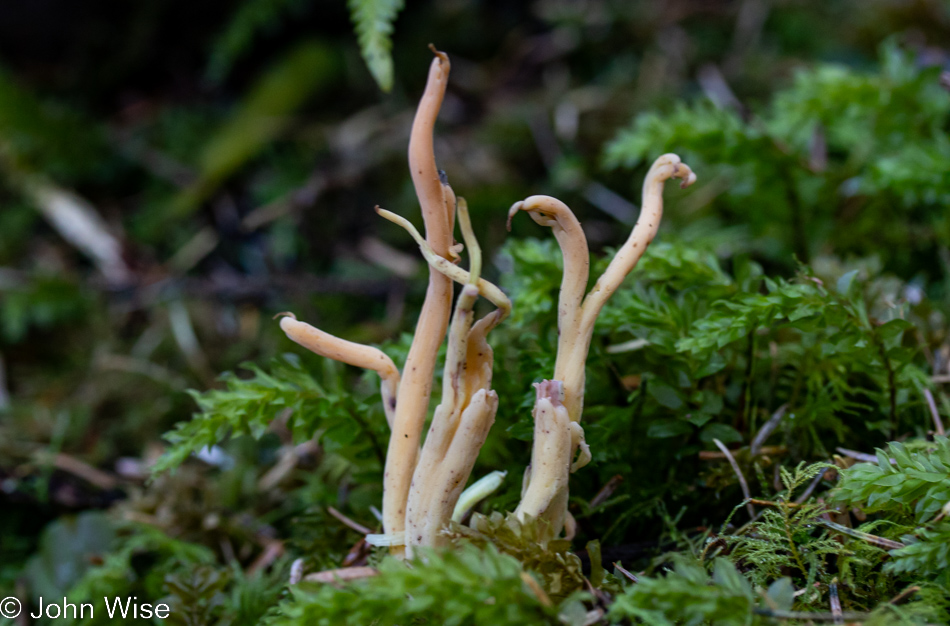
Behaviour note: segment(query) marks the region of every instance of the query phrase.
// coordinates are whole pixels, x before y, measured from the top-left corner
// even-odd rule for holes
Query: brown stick
[[[773,414],[767,422],[762,427],[753,440],[750,446],[750,456],[755,457],[762,448],[764,443],[775,429],[778,425],[784,416],[788,407],[788,403],[781,405]]]
[[[327,570],[307,575],[302,580],[310,582],[333,583],[357,580],[376,576],[380,573],[375,568],[366,566],[355,567]]]
[[[926,388],[922,390],[928,404],[935,427],[936,433],[939,435],[945,435],[945,430],[936,405],[934,399],[932,392]]]
[[[50,463],[57,469],[74,475],[101,489],[108,491],[117,487],[119,483],[118,478],[109,473],[94,467],[76,458],[63,453],[50,455],[44,451],[36,454],[38,461]]]
[[[351,529],[363,535],[371,534],[374,531],[352,520],[331,506],[327,506],[327,510],[332,516]]]
[[[764,455],[781,455],[787,453],[787,448],[784,446],[762,446],[758,452]],[[698,457],[702,460],[721,460],[726,458],[726,455],[718,451],[707,451],[706,450],[698,452]]]
[[[611,496],[624,480],[622,475],[618,474],[610,478],[605,484],[589,502],[589,507],[593,510],[605,502]]]
[[[746,509],[751,519],[755,517],[755,510],[751,502],[752,499],[748,485],[745,478],[732,454],[720,440],[714,438],[713,441],[717,447],[721,450],[730,464],[739,481],[743,493],[746,500]]]

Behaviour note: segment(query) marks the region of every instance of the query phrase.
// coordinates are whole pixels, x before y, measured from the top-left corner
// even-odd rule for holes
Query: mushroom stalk
[[[542,519],[548,524],[542,535],[550,539],[560,533],[567,515],[567,474],[585,466],[591,457],[580,422],[582,414],[585,385],[585,366],[596,320],[606,302],[632,270],[656,235],[663,212],[663,183],[670,178],[680,178],[684,188],[694,183],[697,177],[676,154],[664,154],[653,163],[644,182],[641,214],[631,234],[587,296],[583,296],[588,277],[587,242],[579,223],[568,207],[556,199],[545,196],[533,196],[513,206],[509,213],[509,221],[516,212],[525,211],[538,223],[552,228],[564,258],[564,273],[559,300],[559,337],[554,379],[539,386],[535,409],[535,443],[532,454],[532,464],[521,503],[516,511],[521,519],[528,517]],[[560,420],[562,408],[569,421],[566,432]],[[566,453],[562,443],[567,435],[571,443]],[[562,384],[556,395],[552,390],[552,383]],[[544,464],[540,474],[536,465],[539,461]]]
[[[304,322],[298,321],[292,313],[287,313],[281,318],[280,327],[291,340],[319,355],[354,366],[376,371],[380,375],[382,400],[387,421],[392,428],[394,412],[397,402],[397,394],[401,375],[390,357],[377,348],[356,343],[333,336]]]
[[[451,311],[452,281],[430,266],[427,292],[404,368],[398,394],[401,401],[397,402],[386,459],[383,495],[383,524],[385,533],[391,535],[405,530],[406,504],[428,407],[438,350],[444,339]],[[451,226],[454,219],[455,202],[454,195],[436,167],[433,140],[434,127],[446,89],[450,67],[448,56],[433,49],[436,58],[432,60],[425,90],[415,116],[409,142],[409,165],[414,186],[421,206],[428,244],[439,256],[448,257],[452,243]],[[392,548],[393,554],[401,554],[402,548]]]
[[[494,355],[486,335],[511,313],[511,301],[497,286],[481,277],[482,257],[463,198],[458,199],[434,160],[433,131],[448,82],[449,62],[447,55],[432,48],[435,55],[412,127],[409,146],[409,164],[425,227],[425,237],[407,219],[377,207],[379,215],[409,231],[429,265],[428,288],[402,375],[390,358],[378,349],[337,338],[286,314],[279,324],[290,339],[320,355],[379,373],[384,409],[391,429],[383,481],[383,534],[369,537],[374,545],[387,545],[396,556],[410,556],[417,546],[444,546],[443,528],[501,482],[499,472],[477,484],[461,503],[460,496],[496,416],[499,397],[491,388]],[[553,231],[565,260],[558,305],[558,345],[553,377],[535,385],[534,440],[517,515],[520,520],[538,520],[541,541],[551,540],[565,530],[572,537],[575,524],[567,509],[570,475],[592,459],[581,424],[585,385],[585,365],[598,315],[655,237],[663,211],[663,183],[670,178],[681,178],[683,188],[695,182],[695,174],[674,154],[664,154],[653,163],[644,182],[642,212],[630,236],[588,293],[590,254],[582,227],[567,205],[549,196],[532,196],[510,207],[508,222],[521,210]],[[424,443],[420,448],[438,352],[449,330],[440,401]],[[474,309],[479,296],[489,300],[496,308],[476,322]],[[469,270],[456,266],[461,250],[468,249]],[[457,217],[465,246],[454,243],[452,235]],[[453,310],[454,281],[462,285]]]
[[[557,380],[547,380],[536,384],[536,400],[533,411],[535,426],[531,463],[525,478],[527,483],[515,513],[521,521],[531,518],[541,521],[543,527],[539,529],[539,537],[552,538],[561,532],[567,512],[568,486],[571,463],[572,438],[571,421],[564,401],[564,384]]]
[[[508,215],[509,230],[511,220],[518,211],[525,211],[539,225],[551,227],[562,253],[563,269],[558,305],[558,345],[553,379],[564,383],[562,400],[568,408],[568,413],[573,421],[579,421],[579,409],[583,394],[583,380],[577,381],[571,365],[580,337],[576,330],[581,324],[583,306],[589,278],[590,257],[586,237],[579,222],[568,206],[559,200],[548,196],[539,195],[530,197],[512,206]]]
[[[414,546],[438,546],[446,543],[440,532],[450,522],[460,495],[470,475],[479,452],[493,423],[498,404],[497,394],[490,388],[494,355],[484,336],[510,311],[510,303],[497,287],[480,279],[481,252],[472,230],[465,201],[458,199],[458,218],[464,241],[470,257],[470,271],[462,274],[453,271],[453,277],[466,279],[457,301],[449,335],[443,378],[442,400],[436,410],[413,476],[406,507],[406,555],[411,557]],[[501,307],[474,324],[474,306],[483,286],[501,299]],[[429,252],[425,257],[435,267],[460,269],[433,254]],[[420,241],[420,247],[427,253],[425,242]],[[412,224],[398,222],[411,229]]]

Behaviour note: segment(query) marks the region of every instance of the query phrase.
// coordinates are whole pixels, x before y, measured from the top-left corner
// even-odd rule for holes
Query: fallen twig
[[[717,447],[721,450],[730,464],[737,477],[744,496],[746,501],[746,509],[751,519],[754,518],[756,514],[753,506],[751,502],[752,500],[749,488],[745,478],[738,464],[726,446],[718,439],[714,438],[713,441]]]
[[[860,539],[883,549],[892,550],[906,547],[903,543],[853,529],[831,521],[825,520],[819,520],[818,523],[830,529],[855,538]]]
[[[303,578],[304,564],[304,558],[297,558],[292,562],[289,577],[289,584],[294,585],[300,582]]]
[[[636,575],[630,572],[621,566],[620,561],[613,563],[614,568],[627,578],[634,583],[638,583],[639,579]]]
[[[623,475],[617,474],[610,478],[590,501],[588,506],[592,509],[595,509],[606,501],[615,491],[623,481]]]
[[[702,450],[698,455],[701,460],[709,461],[714,460],[722,460],[727,457],[722,452],[711,450]],[[788,449],[784,446],[762,446],[758,453],[765,455],[778,455],[785,454]]]
[[[758,454],[764,443],[781,421],[787,410],[787,403],[781,405],[773,414],[767,422],[761,428],[753,440],[750,446],[750,455],[754,457]]]
[[[550,598],[539,584],[528,572],[522,571],[519,576],[537,598],[541,604],[547,607],[552,607],[553,603]]]
[[[302,580],[309,582],[330,583],[345,582],[373,577],[380,573],[375,568],[367,566],[353,567],[327,570],[307,575]]]
[[[801,495],[797,499],[796,497],[795,503],[800,504],[805,502],[823,478],[826,472],[822,471],[815,477]]]
[[[837,586],[837,577],[829,585],[830,606],[832,614],[835,616],[834,623],[837,624],[843,624],[842,609]]]
[[[860,461],[877,464],[878,460],[877,456],[852,450],[839,447],[835,449],[842,454]],[[896,464],[896,459],[889,459],[891,464]]]
[[[271,565],[281,556],[285,553],[284,543],[277,540],[270,540],[265,543],[265,548],[261,553],[251,564],[248,568],[247,573],[250,574],[267,569]]]
[[[928,389],[924,387],[923,394],[928,404],[935,427],[936,433],[939,435],[945,435],[945,430],[936,405],[932,392]]]
[[[327,511],[334,517],[348,527],[364,536],[372,533],[374,531],[352,520],[331,506],[327,506]]]
[[[47,221],[70,245],[92,260],[110,286],[125,286],[131,282],[134,275],[123,257],[123,243],[110,232],[106,223],[93,206],[85,199],[70,191],[58,187],[40,178],[31,178],[23,182],[24,191]]]
[[[116,488],[120,481],[113,475],[98,469],[76,458],[63,453],[52,455],[45,451],[40,451],[35,455],[39,462],[48,463],[57,469],[72,474],[101,489],[108,491]]]
[[[825,613],[801,611],[786,611],[763,608],[753,608],[755,614],[778,619],[786,619],[820,621],[829,621],[836,622],[837,620],[856,621],[862,621],[870,618],[870,613],[848,612],[843,612],[839,615],[832,613]]]
[[[909,587],[902,591],[897,595],[889,601],[889,604],[895,605],[903,603],[905,601],[913,595],[920,591],[921,587],[915,585]]]

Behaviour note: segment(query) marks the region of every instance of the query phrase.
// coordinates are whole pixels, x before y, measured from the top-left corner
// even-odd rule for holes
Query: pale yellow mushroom
[[[383,524],[385,533],[391,535],[405,530],[406,504],[428,407],[438,350],[445,336],[451,312],[452,280],[430,267],[428,288],[413,340],[403,371],[386,459],[383,495]],[[442,257],[447,257],[453,242],[451,232],[454,209],[454,195],[436,167],[433,142],[434,127],[446,89],[450,67],[448,55],[434,50],[436,57],[431,64],[425,90],[416,112],[409,141],[409,163],[412,179],[421,207],[429,246]],[[391,551],[399,556],[403,549],[396,547]]]
[[[581,325],[582,307],[589,277],[590,256],[586,237],[579,222],[567,205],[555,198],[540,195],[530,197],[512,206],[508,215],[509,228],[512,217],[519,211],[527,212],[539,225],[551,227],[562,253],[563,269],[558,305],[558,345],[553,380],[564,382],[564,402],[573,421],[579,421],[583,397],[583,379],[576,380],[577,374],[573,366],[579,336],[576,330]]]
[[[566,516],[567,488],[561,476],[551,474],[550,465],[559,468],[566,464],[569,472],[575,471],[590,461],[591,455],[579,423],[582,415],[585,384],[585,366],[596,320],[604,305],[634,267],[656,235],[663,213],[663,183],[671,178],[680,178],[684,188],[695,182],[696,176],[676,154],[664,154],[655,161],[648,172],[643,187],[643,204],[639,218],[631,234],[586,297],[582,295],[588,279],[588,246],[579,223],[567,206],[555,199],[544,196],[533,196],[513,206],[509,212],[509,219],[519,211],[527,211],[537,223],[552,227],[564,258],[564,273],[559,301],[559,340],[553,380],[563,383],[561,398],[571,423],[569,429],[570,449],[556,464],[549,460],[545,475],[539,475],[534,466],[536,454],[545,459],[560,447],[564,434],[559,430],[537,427],[538,414],[548,424],[549,402],[545,401],[544,410],[535,409],[535,445],[532,457],[532,465],[522,501],[518,508],[519,516],[545,519],[554,535],[559,534]],[[552,444],[538,446],[538,438],[552,438]],[[537,403],[544,399],[539,391]],[[564,512],[554,509],[564,506]]]
[[[376,206],[377,213],[386,219],[404,228],[414,239],[419,246],[425,260],[429,263],[430,267],[456,282],[464,285],[470,282],[470,272],[458,266],[436,253],[411,223],[403,217]],[[477,285],[479,293],[497,307],[503,314],[502,319],[510,314],[511,308],[510,300],[497,286],[482,278],[478,278]]]
[[[632,270],[656,235],[663,215],[663,193],[664,183],[671,178],[681,179],[681,188],[690,187],[696,180],[696,176],[688,165],[682,162],[678,155],[669,153],[657,158],[645,177],[642,193],[642,209],[636,224],[628,239],[617,252],[608,267],[591,290],[584,302],[584,315],[582,331],[591,335],[597,317],[606,302]]]
[[[464,516],[481,501],[493,494],[502,484],[508,472],[502,471],[493,471],[478,480],[464,490],[461,494],[456,504],[451,518],[453,522],[461,522]]]
[[[568,484],[571,465],[572,436],[571,421],[563,401],[564,385],[558,380],[547,380],[536,384],[536,400],[533,412],[535,426],[530,469],[526,479],[527,484],[515,513],[519,520],[537,519],[543,526],[539,531],[542,538],[552,538],[560,533],[563,527],[567,512]]]
[[[388,422],[391,428],[397,401],[397,394],[401,375],[390,357],[377,348],[345,340],[329,334],[304,322],[298,321],[292,313],[285,313],[280,322],[280,327],[291,340],[319,355],[354,366],[375,371],[381,376],[381,392],[384,410]]]
[[[444,370],[442,399],[436,410],[413,477],[407,504],[405,544],[407,556],[412,556],[414,546],[442,546],[448,541],[441,533],[451,520],[459,497],[470,475],[481,448],[493,423],[498,404],[497,394],[490,389],[493,359],[492,351],[484,337],[501,317],[499,309],[473,326],[474,306],[480,292],[481,252],[472,230],[465,202],[459,198],[458,216],[464,242],[470,257],[470,269],[467,282],[459,295],[449,333],[448,346]]]

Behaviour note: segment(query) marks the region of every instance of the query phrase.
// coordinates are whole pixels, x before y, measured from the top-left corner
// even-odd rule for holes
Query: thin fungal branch
[[[494,360],[486,335],[512,312],[510,299],[495,285],[481,277],[483,260],[464,199],[457,197],[436,165],[433,146],[433,129],[445,93],[449,70],[448,56],[432,48],[435,55],[410,135],[409,164],[425,227],[424,237],[407,218],[376,207],[379,215],[403,228],[413,237],[429,267],[429,284],[402,375],[390,358],[376,348],[339,339],[288,315],[279,323],[289,338],[320,355],[379,372],[385,411],[392,430],[385,459],[383,494],[383,534],[366,536],[369,543],[388,546],[396,556],[411,556],[416,547],[445,545],[444,528],[501,483],[504,474],[495,472],[476,484],[459,500],[498,410],[498,395],[491,388]],[[515,513],[522,520],[539,520],[542,541],[565,533],[572,538],[576,524],[567,509],[569,476],[592,459],[581,425],[585,380],[585,364],[597,316],[656,235],[663,209],[663,182],[678,177],[684,187],[695,182],[695,174],[673,153],[658,157],[644,180],[642,213],[629,238],[588,293],[590,251],[581,225],[566,204],[548,196],[532,196],[510,207],[508,220],[525,211],[539,224],[551,228],[565,259],[558,306],[558,346],[553,378],[535,384],[534,433],[531,462],[525,473],[521,501]],[[427,415],[438,351],[449,332],[440,399],[423,444],[422,431]],[[481,296],[496,308],[476,321],[475,306]],[[462,250],[468,250],[469,269],[457,265]],[[457,219],[464,245],[455,243],[452,236]],[[454,282],[462,285],[453,310]]]
[[[590,255],[586,238],[579,222],[567,205],[557,199],[547,196],[532,196],[512,206],[508,215],[508,228],[516,212],[525,211],[540,225],[551,227],[563,255],[563,269],[558,306],[558,343],[554,375],[554,379],[564,383],[564,402],[573,421],[579,421],[584,384],[583,379],[575,380],[577,374],[572,370],[573,357],[579,337],[577,330],[582,322],[584,298],[589,278]],[[583,377],[583,367],[579,375]]]
[[[564,268],[558,307],[558,351],[552,380],[542,382],[538,387],[535,409],[535,440],[530,471],[526,473],[526,484],[521,503],[516,511],[521,519],[528,517],[545,520],[547,537],[552,538],[560,533],[567,518],[567,476],[585,465],[591,459],[581,422],[585,384],[585,366],[596,320],[605,304],[637,263],[657,233],[662,216],[664,183],[671,178],[680,178],[684,188],[695,182],[696,176],[676,154],[664,154],[654,162],[645,179],[641,214],[628,239],[618,251],[608,267],[585,297],[589,271],[589,254],[586,238],[575,216],[563,202],[546,196],[533,196],[512,206],[509,212],[509,222],[520,211],[527,212],[538,224],[551,227],[564,257]],[[570,439],[570,447],[565,449],[564,441]]]
[[[474,307],[480,293],[481,251],[471,226],[466,203],[459,198],[458,219],[464,243],[470,257],[470,269],[457,300],[449,333],[447,354],[444,367],[442,397],[427,434],[413,478],[406,507],[406,555],[411,557],[414,546],[439,546],[447,542],[441,532],[450,521],[461,493],[470,475],[481,448],[494,421],[498,405],[497,393],[490,389],[493,363],[493,352],[485,340],[485,335],[501,318],[501,307],[474,324]],[[501,303],[505,311],[510,310],[510,304],[505,297]]]
[[[413,238],[419,246],[424,258],[431,268],[458,283],[464,285],[470,283],[470,272],[458,266],[436,253],[411,222],[400,216],[377,206],[376,210],[379,215],[405,229]],[[501,310],[504,314],[502,319],[510,314],[511,308],[511,301],[498,287],[482,278],[478,277],[476,284],[479,294]],[[459,199],[459,208],[465,200]]]
[[[292,313],[283,313],[280,322],[280,327],[291,340],[316,354],[357,367],[376,371],[381,379],[381,392],[384,410],[388,424],[392,427],[401,375],[390,357],[377,348],[353,342],[336,337],[297,319]]]
[[[383,490],[383,524],[385,533],[393,534],[405,531],[406,505],[430,397],[438,350],[444,339],[450,316],[453,291],[451,279],[430,266],[428,289],[404,368],[399,390],[401,401],[397,402],[387,454]],[[433,138],[434,127],[446,89],[450,68],[448,56],[432,48],[435,56],[431,64],[425,89],[414,119],[410,136],[408,157],[411,176],[420,204],[425,225],[427,243],[439,256],[448,257],[452,246],[452,226],[454,221],[455,197],[444,176],[436,166]],[[403,551],[395,546],[393,553],[399,555]]]

